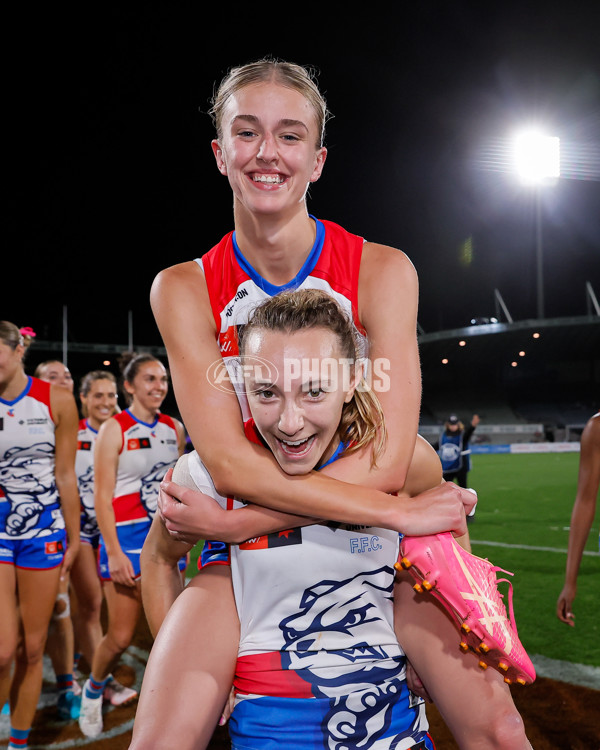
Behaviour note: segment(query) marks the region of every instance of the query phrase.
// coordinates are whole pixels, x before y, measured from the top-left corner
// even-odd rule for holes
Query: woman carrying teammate
[[[25,748],[42,687],[42,661],[48,629],[56,599],[60,577],[67,574],[79,550],[79,500],[74,466],[75,462],[78,417],[75,401],[68,389],[51,385],[24,373],[23,360],[28,344],[15,325],[6,321],[0,321],[0,574],[0,706],[10,694],[11,722],[10,748]],[[13,661],[16,665],[11,679]]]
[[[98,571],[98,552],[100,537],[94,505],[94,476],[93,465],[94,447],[100,426],[118,411],[116,378],[110,371],[96,370],[86,374],[80,382],[79,393],[83,416],[79,424],[76,464],[76,471],[81,503],[81,542],[79,554],[71,570],[71,586],[75,593],[77,606],[73,617],[77,647],[91,667],[96,649],[102,639],[101,610],[103,596]],[[136,691],[124,686],[111,676],[104,689],[104,697],[114,705],[121,705],[136,697]]]
[[[319,179],[327,154],[322,142],[327,106],[307,70],[289,63],[262,61],[232,70],[218,90],[213,108],[218,137],[212,145],[219,171],[228,178],[233,192],[235,229],[200,260],[171,267],[159,274],[150,293],[154,313],[168,352],[175,391],[188,430],[221,495],[242,497],[255,504],[313,517],[399,530],[416,535],[449,530],[466,533],[465,510],[473,505],[472,495],[449,483],[420,494],[418,501],[388,496],[404,486],[416,439],[420,396],[420,373],[416,336],[417,278],[408,258],[396,249],[365,241],[330,222],[320,221],[308,215],[305,197],[308,186]],[[368,450],[357,451],[316,472],[290,479],[266,449],[246,441],[237,396],[220,377],[210,381],[223,357],[229,365],[236,355],[235,327],[244,324],[256,303],[287,289],[313,287],[325,290],[339,302],[361,330],[368,332],[370,361],[380,364],[383,386],[377,393],[386,418],[388,440],[374,468]],[[211,566],[192,581],[198,643],[205,644],[206,671],[199,665],[195,675],[196,689],[205,696],[193,719],[204,725],[215,724],[226,699],[237,652],[237,618],[226,566]],[[170,486],[181,502],[165,500],[164,513],[169,528],[180,539],[194,541],[203,534],[206,505]],[[451,681],[467,661],[450,662],[444,657],[448,649],[436,633],[422,637],[422,647],[436,665],[422,664],[424,682],[448,670]],[[148,620],[159,623],[178,591],[157,587],[147,606]],[[486,738],[507,730],[500,715],[478,727]],[[269,509],[255,507],[268,524],[284,523]],[[460,691],[446,698],[449,713]],[[248,411],[241,396],[244,417]]]
[[[159,483],[168,468],[172,467],[184,448],[185,434],[181,422],[161,413],[160,408],[168,392],[168,378],[164,365],[153,356],[141,354],[123,361],[123,387],[130,404],[128,408],[105,421],[101,426],[94,446],[94,483],[95,509],[100,534],[100,572],[108,609],[108,628],[94,652],[90,675],[83,688],[79,725],[85,736],[96,736],[102,732],[102,701],[104,689],[120,657],[131,642],[141,611],[139,555],[156,509]]]
[[[233,748],[287,747],[302,748],[338,747],[433,747],[428,736],[423,702],[413,702],[405,685],[405,658],[393,630],[392,594],[399,539],[397,532],[373,527],[329,523],[310,525],[254,538],[231,548],[230,559],[241,633],[234,685],[237,693],[231,724]],[[358,340],[351,322],[331,296],[316,289],[279,294],[258,307],[240,333],[239,347],[252,421],[246,424],[246,433],[252,442],[268,447],[285,473],[296,478],[359,450],[371,450],[375,466],[386,440],[382,413],[373,391],[366,390],[356,352]],[[158,636],[147,669],[136,723],[133,748],[142,748],[151,736],[154,747],[168,747],[172,702],[167,695],[173,684],[164,680],[163,667],[174,659],[179,663],[177,700],[189,710],[185,695],[194,701],[193,668],[184,668],[181,644],[195,637],[185,592],[176,602]],[[404,490],[411,495],[441,482],[441,468],[432,448],[421,437],[417,443]],[[189,464],[192,482],[227,508],[239,508],[223,515],[251,517],[253,509],[219,496],[203,466],[192,459]],[[506,687],[498,674],[480,683],[491,711],[504,706]],[[195,736],[177,723],[178,747],[202,747]],[[186,549],[163,533],[162,537],[175,573],[177,556]],[[219,548],[202,553],[205,564],[220,556]],[[529,747],[524,735],[514,747]],[[192,627],[185,638],[182,623]],[[432,605],[433,617],[442,614]]]

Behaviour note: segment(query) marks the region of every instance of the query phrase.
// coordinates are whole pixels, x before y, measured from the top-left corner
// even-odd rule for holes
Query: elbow
[[[240,466],[227,456],[220,456],[215,461],[205,462],[214,484],[216,490],[222,497],[239,496],[244,494],[244,489],[240,481],[240,477],[246,473],[240,470]]]

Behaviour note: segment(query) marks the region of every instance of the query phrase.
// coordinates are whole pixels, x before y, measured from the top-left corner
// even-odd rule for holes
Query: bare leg
[[[419,675],[461,750],[529,750],[530,745],[526,737],[522,719],[515,706],[509,689],[498,672],[491,668],[484,671],[479,667],[476,655],[472,653],[463,654],[458,647],[460,637],[456,626],[443,608],[433,597],[416,595],[412,588],[413,579],[405,572],[397,575],[394,597],[395,628],[397,636],[411,663]]]
[[[171,750],[175,743],[179,750],[203,750],[209,743],[229,694],[233,679],[239,643],[239,623],[233,595],[229,566],[214,565],[200,572],[176,599],[162,625],[152,649],[145,673],[134,726],[133,739],[129,750],[140,750],[151,747],[155,750]]]
[[[29,729],[33,721],[42,686],[42,674],[43,656],[49,624],[56,598],[60,573],[60,567],[49,570],[31,570],[17,569],[16,573],[18,586],[19,607],[22,630],[22,635],[17,651],[15,670],[10,693],[11,711],[11,725],[17,729]]]
[[[13,565],[3,564],[0,568],[0,610],[2,614],[0,618],[0,707],[4,705],[8,699],[12,678],[12,671],[17,647],[19,630],[18,606],[16,595],[16,569]]]
[[[71,583],[76,595],[77,603],[77,611],[73,618],[75,632],[78,648],[83,654],[87,662],[91,666],[93,662],[94,653],[103,636],[101,624],[102,589],[97,570],[96,557],[96,552],[90,544],[82,543],[77,557],[71,571]]]
[[[92,666],[91,675],[98,681],[104,680],[116,667],[121,656],[131,643],[141,611],[141,596],[139,580],[133,588],[109,581],[103,585],[108,607],[108,629],[95,651]]]
[[[74,635],[73,624],[70,613],[69,590],[69,580],[68,576],[59,582],[59,588],[50,624],[46,646],[46,652],[51,660],[55,675],[64,675],[73,673],[74,653]]]

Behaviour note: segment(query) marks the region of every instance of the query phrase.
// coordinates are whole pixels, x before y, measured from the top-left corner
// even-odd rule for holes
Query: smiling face
[[[97,430],[102,423],[116,413],[117,407],[117,397],[116,386],[114,382],[107,378],[92,381],[89,390],[87,394],[80,393],[81,402],[85,406],[87,413],[87,418],[90,425]]]
[[[39,375],[40,379],[50,383],[64,388],[73,393],[74,382],[69,369],[61,361],[51,361],[46,363],[45,363]]]
[[[351,400],[356,384],[354,369],[344,362],[339,341],[334,333],[324,328],[309,328],[292,333],[257,329],[249,333],[243,355],[266,359],[271,365],[268,372],[250,368],[246,375],[246,385],[250,410],[259,431],[281,467],[288,475],[305,474],[328,460],[334,452],[339,442],[338,429],[344,404]]]
[[[168,392],[168,378],[165,367],[158,360],[152,360],[141,363],[131,382],[127,380],[123,383],[127,393],[131,395],[133,400],[130,408],[135,411],[148,411],[151,415],[157,413]]]
[[[228,177],[233,192],[236,210],[244,209],[253,214],[271,214],[304,206],[305,193],[310,183],[316,181],[320,176],[326,156],[326,149],[314,146],[321,139],[312,103],[297,91],[273,82],[264,82],[246,86],[230,96],[223,110],[221,137],[211,143],[220,172]]]

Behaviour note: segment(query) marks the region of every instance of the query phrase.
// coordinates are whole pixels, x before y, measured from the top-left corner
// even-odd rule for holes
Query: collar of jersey
[[[28,394],[32,384],[32,380],[31,376],[27,376],[28,378],[28,383],[24,389],[16,398],[11,401],[3,400],[5,399],[0,398],[0,402],[7,406],[11,406],[15,404],[23,398]]]
[[[141,420],[134,416],[130,410],[126,409],[127,414],[136,422],[150,428],[154,428],[159,420],[160,413],[157,413],[156,419],[152,423],[148,423]]]
[[[238,246],[235,231],[233,233],[233,246],[236,259],[242,269],[254,282],[258,286],[271,296],[275,295],[282,292],[298,288],[310,274],[318,262],[325,238],[325,226],[311,214],[310,218],[314,220],[316,225],[316,238],[308,257],[297,275],[289,282],[281,286],[277,286],[270,283],[259,274],[246,259]]]
[[[86,417],[85,423],[86,427],[91,431],[96,434],[98,433],[98,430],[95,430],[89,423],[88,419]],[[132,414],[131,416],[133,416]],[[135,420],[135,417],[134,418]]]
[[[348,443],[340,442],[335,451],[333,455],[323,464],[319,466],[317,470],[321,470],[338,459],[343,451],[348,447]]]

